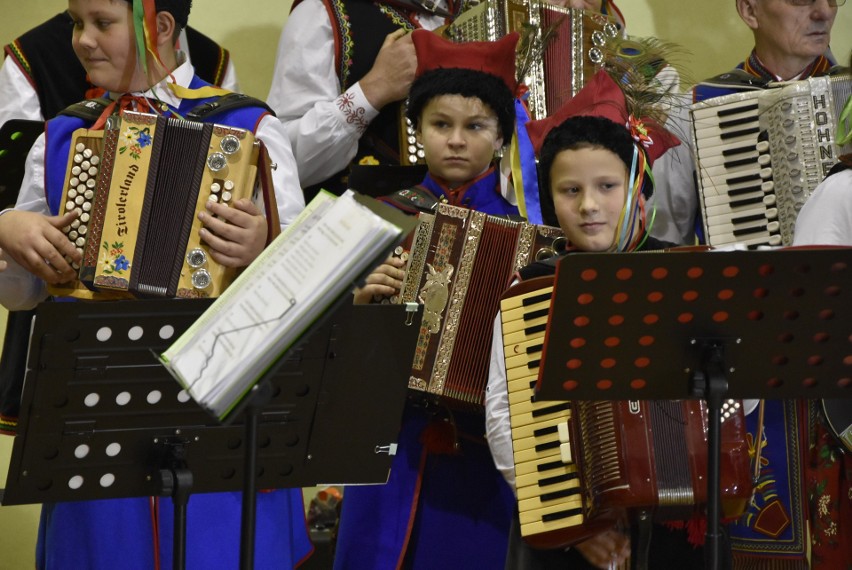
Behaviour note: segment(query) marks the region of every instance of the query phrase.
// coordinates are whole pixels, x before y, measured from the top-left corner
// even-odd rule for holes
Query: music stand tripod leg
[[[707,494],[707,526],[705,538],[705,568],[711,570],[727,570],[731,568],[730,552],[721,525],[721,479],[720,472],[721,450],[721,410],[728,387],[724,357],[724,346],[722,342],[710,341],[702,349],[701,370],[692,375],[692,394],[706,400],[708,415],[708,459]]]

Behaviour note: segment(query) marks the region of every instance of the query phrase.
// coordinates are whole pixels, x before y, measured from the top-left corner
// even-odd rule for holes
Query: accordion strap
[[[238,93],[229,93],[212,101],[200,104],[191,110],[185,117],[189,120],[205,121],[214,116],[224,112],[246,107],[257,107],[262,108],[274,116],[274,111],[264,102],[244,94]]]
[[[258,157],[258,176],[267,222],[267,246],[276,237],[280,234],[280,221],[278,211],[277,202],[271,175],[271,163],[267,149],[264,143],[258,140],[260,146]]]
[[[67,107],[57,114],[80,118],[92,122],[98,120],[104,111],[113,101],[106,97],[102,97],[94,99],[89,99],[81,101]]]

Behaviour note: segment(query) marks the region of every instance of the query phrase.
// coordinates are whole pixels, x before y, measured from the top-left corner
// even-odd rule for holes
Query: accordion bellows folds
[[[529,105],[534,119],[541,119],[553,113],[580,91],[587,81],[591,79],[603,62],[605,45],[619,34],[615,21],[598,12],[561,7],[537,0],[521,2],[509,0],[485,0],[476,6],[460,14],[448,28],[447,35],[454,41],[494,41],[512,32],[522,32],[526,24],[537,27],[536,33],[539,43],[543,32],[555,28],[555,35],[543,48],[539,57],[530,57],[529,71],[523,81],[530,88]],[[518,60],[519,70],[524,62]]]
[[[464,409],[484,411],[484,392],[487,381],[494,322],[502,293],[509,287],[516,271],[541,257],[552,257],[555,241],[563,240],[561,229],[515,221],[441,203],[435,215],[421,214],[406,268],[406,273],[397,302],[420,302],[425,307],[409,382],[410,389]]]
[[[196,214],[211,200],[227,204],[253,196],[258,172],[259,143],[251,132],[237,128],[127,111],[109,118],[104,130],[79,129],[73,132],[60,214],[76,209],[80,217],[63,230],[82,255],[77,282],[48,288],[51,294],[92,299],[135,297],[217,297],[235,277],[235,269],[222,266],[210,257],[206,244],[200,243],[199,232],[202,225]]]
[[[768,89],[749,91],[713,98],[694,104],[691,109],[696,166],[703,222],[707,244],[718,247],[737,244],[753,247],[764,245],[792,245],[797,214],[810,195],[842,154],[852,152],[852,143],[841,147],[836,144],[837,123],[844,104],[852,93],[852,80],[848,74],[771,85]]]

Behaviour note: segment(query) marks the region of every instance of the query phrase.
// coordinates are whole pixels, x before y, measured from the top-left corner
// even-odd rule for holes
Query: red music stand
[[[721,406],[724,398],[852,398],[852,336],[849,322],[852,287],[852,248],[828,247],[760,251],[654,252],[635,254],[574,254],[562,259],[558,264],[538,385],[538,397],[545,400],[643,400],[706,399],[708,409],[708,491],[707,568],[720,569],[722,537],[720,524],[719,469]]]

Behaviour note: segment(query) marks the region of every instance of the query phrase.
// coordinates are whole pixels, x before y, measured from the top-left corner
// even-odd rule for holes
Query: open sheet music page
[[[226,416],[272,364],[306,332],[312,323],[342,295],[351,292],[357,279],[379,264],[390,249],[402,238],[405,224],[390,223],[383,215],[400,222],[399,213],[384,205],[379,205],[381,216],[359,202],[350,191],[339,197],[324,192],[311,202],[299,218],[271,244],[258,257],[178,340],[159,357],[170,372],[199,404],[221,419]]]

